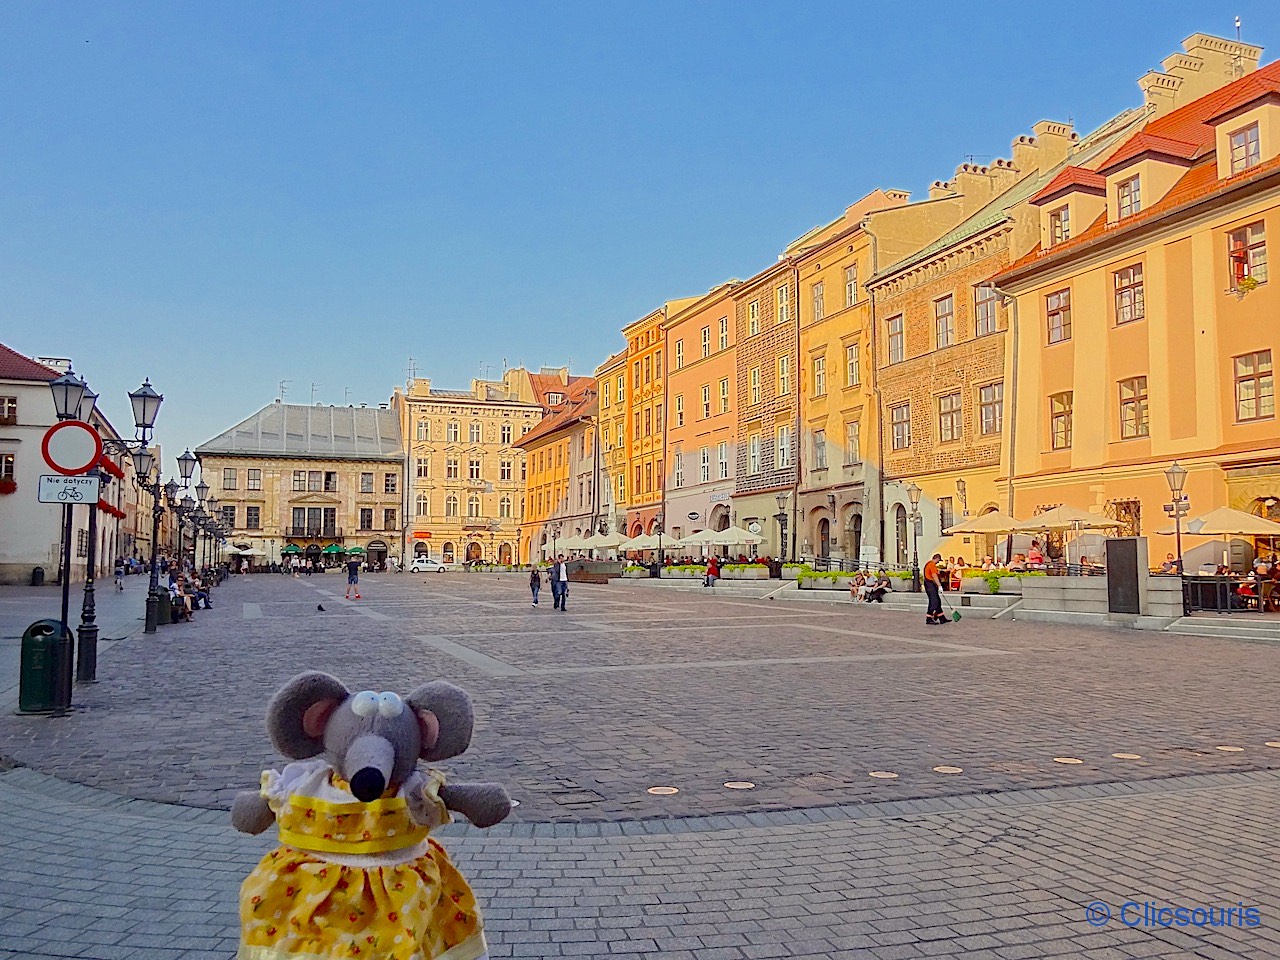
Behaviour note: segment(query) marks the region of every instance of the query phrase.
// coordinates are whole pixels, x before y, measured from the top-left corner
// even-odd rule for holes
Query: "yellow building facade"
[[[595,370],[598,392],[597,430],[600,471],[598,486],[601,502],[601,520],[610,532],[627,531],[625,509],[628,499],[628,446],[626,433],[627,415],[627,349],[613,355]]]
[[[521,559],[537,562],[552,558],[560,552],[558,541],[589,535],[598,529],[602,508],[599,498],[601,467],[597,434],[598,399],[594,379],[581,377],[571,387],[566,399],[549,413],[533,430],[516,442],[524,452],[527,464],[526,507],[520,529]]]
[[[525,454],[516,441],[535,427],[545,413],[524,370],[507,370],[502,380],[473,380],[469,390],[444,390],[433,387],[429,378],[414,378],[394,392],[390,403],[405,438],[407,486],[406,558],[428,555],[444,562],[483,560],[496,563],[515,563],[525,490]]]
[[[1280,432],[1275,421],[1273,364],[1280,346],[1280,297],[1268,272],[1268,246],[1280,230],[1280,63],[1254,71],[1260,50],[1198,35],[1187,41],[1187,54],[1204,61],[1205,69],[1170,70],[1172,82],[1155,85],[1147,124],[1091,170],[1074,169],[1058,177],[1030,201],[1039,210],[1040,244],[994,279],[1013,301],[1011,353],[1018,375],[1008,422],[1007,460],[1014,512],[1025,517],[1062,503],[1092,510],[1115,521],[1122,534],[1152,537],[1152,557],[1174,548],[1163,506],[1172,498],[1163,472],[1176,460],[1189,471],[1185,489],[1193,516],[1224,505],[1273,517],[1280,499]],[[1189,559],[1188,571],[1205,562],[1221,562],[1221,544],[1209,542]],[[1245,76],[1214,90],[1212,78],[1230,77],[1225,67],[1242,70]]]

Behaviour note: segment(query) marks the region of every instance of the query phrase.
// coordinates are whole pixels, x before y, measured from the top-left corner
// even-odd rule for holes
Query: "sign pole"
[[[89,504],[88,543],[85,583],[79,631],[75,680],[79,683],[96,683],[97,646],[99,629],[96,623],[96,607],[95,586],[97,561],[98,509],[96,499]]]
[[[58,670],[55,687],[55,707],[52,717],[64,717],[68,714],[72,698],[72,637],[68,622],[71,563],[71,541],[73,530],[73,513],[71,504],[63,506],[63,551],[61,575],[62,585],[60,634],[57,642],[59,651]]]

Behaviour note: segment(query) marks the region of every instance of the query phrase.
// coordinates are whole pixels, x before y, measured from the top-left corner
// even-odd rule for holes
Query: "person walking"
[[[948,622],[943,612],[941,596],[941,590],[942,586],[940,572],[941,554],[935,553],[930,561],[926,563],[924,570],[924,586],[928,599],[928,606],[926,616],[926,624],[944,624]]]
[[[539,602],[539,596],[541,584],[541,575],[537,565],[532,565],[529,583],[532,595],[532,606],[537,607]]]
[[[352,599],[351,592],[354,586],[355,592],[354,599],[361,599],[358,583],[359,579],[360,560],[356,558],[352,558],[347,561],[346,565],[348,576],[348,582],[346,590],[345,599]]]
[[[567,609],[568,571],[564,556],[560,554],[550,568],[549,579],[553,595],[553,607],[562,611]]]

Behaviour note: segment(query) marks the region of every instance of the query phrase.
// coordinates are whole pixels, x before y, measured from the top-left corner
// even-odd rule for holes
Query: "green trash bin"
[[[41,713],[52,712],[56,706],[56,693],[58,684],[59,658],[59,635],[62,628],[61,621],[54,619],[44,619],[32,623],[23,634],[21,644],[19,709],[20,713]]]
[[[170,595],[166,590],[160,590],[157,595],[158,599],[157,610],[157,625],[164,625],[172,623],[172,603]]]

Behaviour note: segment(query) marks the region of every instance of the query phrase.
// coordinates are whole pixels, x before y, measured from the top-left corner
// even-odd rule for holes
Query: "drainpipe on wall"
[[[883,456],[883,405],[878,374],[878,328],[875,293],[868,288],[871,365],[871,377],[877,433],[875,472],[876,478],[874,485],[867,485],[864,466],[864,491],[875,490],[874,516],[876,525],[880,563],[883,567],[886,559],[885,526],[883,512],[884,495]],[[871,240],[872,277],[878,266],[878,239],[868,228],[869,220],[863,220],[863,228]]]
[[[1006,371],[1010,384],[1010,389],[1007,394],[1007,402],[1009,433],[1009,448],[1007,486],[1007,509],[1010,516],[1016,516],[1014,500],[1015,490],[1014,484],[1016,453],[1016,405],[1018,374],[1019,322],[1018,304],[1017,297],[993,285],[995,293],[1010,304],[1010,325],[1011,337],[1010,354],[1006,359]],[[1012,533],[1006,539],[1006,563],[1011,561],[1012,553]]]
[[[793,563],[796,559],[797,549],[800,532],[798,524],[799,508],[798,500],[802,466],[801,445],[802,420],[801,413],[801,395],[800,318],[800,300],[801,294],[799,268],[793,265],[793,277],[796,295],[794,303],[795,323],[794,379],[795,391],[795,417],[793,430],[795,447],[791,526],[793,534],[791,543],[790,558]]]

